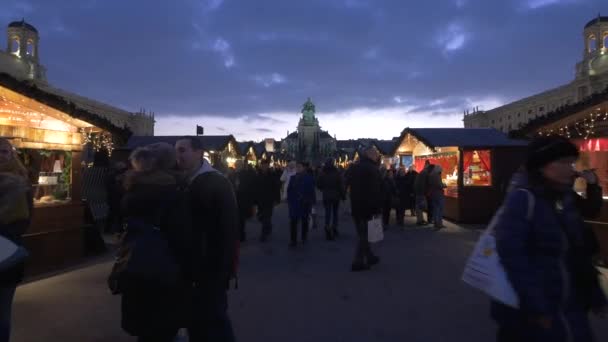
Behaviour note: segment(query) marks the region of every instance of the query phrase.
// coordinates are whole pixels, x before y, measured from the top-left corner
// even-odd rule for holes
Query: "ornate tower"
[[[608,71],[608,17],[599,15],[597,17],[590,21],[585,25],[583,33],[584,42],[583,61],[577,65],[577,78],[589,76],[595,76]]]
[[[36,28],[23,20],[10,23],[7,29],[7,53],[16,57],[20,60],[21,63],[27,65],[27,78],[31,80],[38,80],[45,81],[46,79],[44,67],[40,65],[39,52],[39,35]]]

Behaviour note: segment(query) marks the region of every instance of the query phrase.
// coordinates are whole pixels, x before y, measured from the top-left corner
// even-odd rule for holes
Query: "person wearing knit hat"
[[[503,205],[495,215],[493,229],[496,240],[496,249],[507,276],[519,299],[519,305],[517,309],[492,299],[491,316],[498,324],[497,341],[594,341],[588,318],[590,312],[600,313],[606,310],[607,301],[599,282],[598,273],[593,263],[593,257],[598,251],[597,242],[591,229],[584,221],[598,215],[602,205],[602,189],[597,185],[598,179],[592,170],[579,172],[574,168],[579,155],[577,147],[564,137],[554,136],[536,137],[529,145],[527,157],[522,171],[514,176]],[[586,196],[580,196],[572,190],[574,182],[579,176],[587,182]]]

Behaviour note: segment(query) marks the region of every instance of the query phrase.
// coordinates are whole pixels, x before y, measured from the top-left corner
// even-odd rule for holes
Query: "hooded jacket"
[[[553,322],[552,328],[557,336],[561,332],[567,332],[574,341],[582,340],[588,334],[587,313],[590,309],[605,306],[606,299],[599,285],[598,272],[593,265],[592,257],[597,251],[598,245],[590,228],[583,219],[598,216],[602,203],[602,189],[596,185],[588,185],[586,197],[582,197],[571,190],[557,192],[538,182],[530,182],[528,174],[516,174],[499,215],[495,231],[497,250],[508,277],[520,299],[520,309],[513,309],[496,302],[492,302],[492,316],[499,324],[506,325],[541,316],[550,318]],[[517,189],[526,189],[532,193],[534,199],[532,219],[528,221],[528,194]]]
[[[168,241],[170,247],[183,270],[186,278],[191,277],[190,270],[192,266],[190,258],[189,212],[185,202],[178,200],[180,195],[178,183],[173,175],[162,171],[140,172],[129,171],[125,176],[125,194],[121,203],[122,215],[128,221],[135,220],[159,227]],[[121,306],[122,316],[122,326],[124,330],[133,335],[152,334],[156,332],[161,333],[180,326],[182,318],[178,313],[184,312],[182,292],[175,289],[163,288],[155,285],[138,283],[136,287],[123,289]],[[127,228],[127,241],[129,238],[129,232]]]

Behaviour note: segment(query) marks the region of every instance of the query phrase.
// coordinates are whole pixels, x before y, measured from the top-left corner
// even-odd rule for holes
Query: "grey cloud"
[[[380,108],[396,104],[395,98],[418,99],[414,105],[437,111],[430,103],[437,98],[482,98],[490,96],[511,100],[567,82],[572,78],[574,64],[580,59],[582,44],[580,36],[584,24],[601,10],[608,12],[606,5],[601,0],[560,1],[560,5],[540,7],[533,11],[521,11],[522,6],[532,1],[453,0],[420,2],[385,0],[311,0],[307,1],[257,0],[208,1],[188,0],[173,3],[159,0],[113,0],[80,2],[76,7],[73,0],[6,0],[9,4],[0,14],[5,22],[25,16],[41,33],[41,55],[52,83],[106,102],[125,104],[133,111],[144,105],[159,114],[191,115],[204,114],[237,118],[261,113],[292,112],[296,115],[306,97],[313,97],[321,114],[360,107]],[[274,72],[285,77],[286,82],[272,82]],[[31,11],[26,13],[15,4],[31,4]],[[456,101],[454,107],[468,104]],[[74,35],[62,34],[62,28]]]

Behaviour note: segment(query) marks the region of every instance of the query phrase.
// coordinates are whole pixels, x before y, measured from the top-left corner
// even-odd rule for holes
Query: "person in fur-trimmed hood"
[[[178,329],[186,324],[187,316],[183,314],[186,309],[184,303],[187,299],[184,295],[190,268],[189,257],[189,211],[184,207],[177,177],[171,169],[175,163],[175,155],[172,145],[161,143],[134,150],[130,158],[133,168],[125,174],[124,183],[125,192],[121,204],[122,215],[127,223],[138,222],[158,227],[168,241],[169,246],[183,272],[184,288],[168,288],[158,284],[147,283],[127,284],[125,289],[122,289],[122,326],[125,331],[139,338],[137,342],[154,341],[173,341]],[[124,240],[128,242],[132,235],[138,232],[130,232],[128,228]]]

